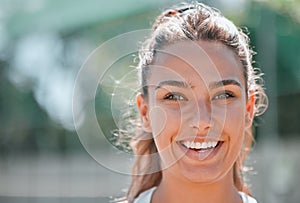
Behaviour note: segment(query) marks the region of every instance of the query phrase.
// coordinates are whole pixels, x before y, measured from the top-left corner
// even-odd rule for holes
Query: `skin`
[[[204,41],[194,42],[180,42],[166,47],[157,54],[148,77],[148,96],[137,95],[137,104],[143,123],[144,129],[153,134],[155,143],[161,160],[163,179],[154,193],[151,202],[203,202],[208,203],[219,202],[238,203],[242,202],[233,182],[233,165],[237,160],[243,144],[245,130],[251,126],[253,118],[254,98],[247,98],[246,83],[241,62],[232,50],[220,43]],[[214,141],[221,143],[217,149],[199,153],[195,153],[183,146],[181,142],[193,140],[197,142]]]

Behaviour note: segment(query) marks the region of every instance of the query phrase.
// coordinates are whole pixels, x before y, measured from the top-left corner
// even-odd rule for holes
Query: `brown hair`
[[[153,61],[157,50],[163,46],[185,40],[199,41],[197,40],[217,41],[222,43],[233,50],[241,61],[245,78],[247,82],[247,93],[248,97],[254,95],[256,100],[255,105],[255,115],[259,115],[263,113],[267,106],[267,99],[263,87],[262,75],[258,69],[252,66],[252,57],[254,53],[249,46],[249,38],[242,30],[234,25],[231,21],[226,18],[217,10],[201,3],[194,2],[192,3],[182,3],[171,9],[166,10],[158,17],[153,25],[151,35],[143,44],[139,52],[139,57],[140,61],[138,66],[140,70],[142,93],[145,98],[148,94],[147,83],[147,76],[149,72],[149,66]],[[127,194],[128,201],[131,202],[142,192],[160,183],[162,175],[160,170],[154,170],[157,172],[151,173],[154,167],[160,168],[160,163],[158,159],[153,156],[147,156],[148,158],[142,160],[142,156],[138,156],[133,166],[132,173],[132,182]],[[253,138],[251,129],[247,129],[245,135],[245,142],[243,148],[238,160],[234,163],[234,184],[238,190],[250,194],[242,176],[243,172],[243,163],[251,147]],[[151,133],[142,132],[137,134],[133,140],[132,147],[134,151],[137,155],[148,155],[158,153],[153,139]],[[146,136],[150,139],[139,139]]]

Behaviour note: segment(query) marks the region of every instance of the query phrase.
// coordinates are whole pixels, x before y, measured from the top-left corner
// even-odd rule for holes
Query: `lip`
[[[210,149],[202,150],[195,150],[187,148],[180,142],[182,141],[178,142],[177,143],[185,155],[186,156],[191,159],[194,160],[200,161],[204,161],[212,159],[216,156],[217,156],[218,153],[223,146],[224,145],[224,141],[218,141],[218,143],[216,147]],[[193,141],[196,142],[196,140]]]
[[[205,137],[189,137],[182,139],[176,141],[180,143],[183,142],[188,141],[199,142],[203,143],[201,142],[224,142],[225,140],[219,138],[207,137],[203,138]]]

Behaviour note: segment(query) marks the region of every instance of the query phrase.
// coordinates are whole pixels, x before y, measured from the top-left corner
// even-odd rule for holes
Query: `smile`
[[[185,147],[189,149],[198,150],[205,150],[209,149],[214,148],[218,145],[219,142],[199,142],[189,141],[185,141],[180,143]]]
[[[207,142],[187,141],[181,141],[177,143],[181,146],[182,150],[184,151],[185,155],[192,159],[197,160],[204,160],[210,159],[214,157],[218,154],[218,152],[222,146],[224,142],[225,141],[211,141]]]

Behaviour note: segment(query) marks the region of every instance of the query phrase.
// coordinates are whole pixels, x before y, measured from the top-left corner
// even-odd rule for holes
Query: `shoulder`
[[[151,201],[152,196],[154,191],[155,191],[156,187],[153,187],[145,191],[140,194],[139,195],[138,197],[134,199],[134,203],[150,203]],[[123,198],[119,199],[117,199],[113,202],[116,203],[128,203],[128,200],[127,200]]]
[[[155,191],[156,187],[152,187],[154,188],[151,188],[141,193],[134,201],[134,203],[150,203],[151,201],[152,196],[154,191]],[[242,197],[243,203],[257,203],[257,201],[252,197],[242,192],[239,192],[240,196]],[[119,203],[129,203],[126,201],[122,202]]]
[[[116,199],[109,201],[112,203],[128,203],[128,200],[124,197],[120,198],[114,198]]]
[[[134,201],[134,203],[150,203],[151,201],[152,196],[154,191],[155,191],[156,187],[153,187],[141,193]]]
[[[242,192],[239,192],[240,196],[242,197],[243,203],[257,203],[257,201],[252,197]]]

